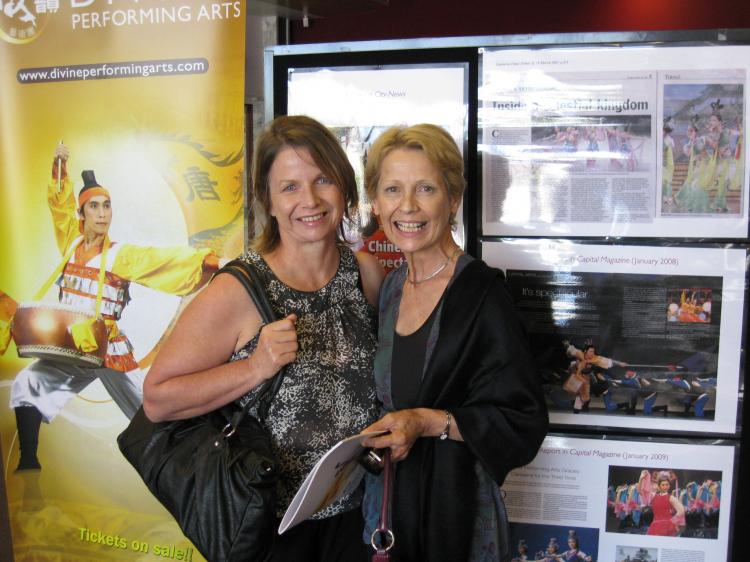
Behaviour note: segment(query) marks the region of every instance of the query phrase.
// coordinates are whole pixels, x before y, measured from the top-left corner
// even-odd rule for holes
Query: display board
[[[364,168],[367,152],[372,144],[384,130],[395,124],[412,125],[420,123],[436,123],[448,131],[462,149],[466,135],[468,110],[466,97],[468,64],[462,63],[444,63],[431,65],[399,65],[360,67],[293,68],[288,69],[287,113],[291,115],[304,114],[313,117],[332,129],[342,144],[353,167],[361,190],[359,215],[363,218],[364,239],[363,243],[365,250],[376,255],[387,270],[393,269],[403,262],[398,248],[388,242],[380,229],[371,234],[367,231],[371,210],[364,191]],[[463,219],[463,210],[459,208],[455,233],[456,243],[465,247],[465,227]]]
[[[552,424],[587,426],[595,425],[656,433],[720,433],[734,435],[738,430],[738,393],[740,386],[743,322],[746,305],[746,250],[741,248],[579,244],[571,241],[542,239],[482,243],[482,259],[504,271],[518,312],[526,326],[532,350],[541,371]]]
[[[511,472],[502,487],[511,525],[511,540],[518,550],[517,560],[588,560],[620,562],[648,561],[671,562],[714,562],[728,559],[731,530],[731,507],[734,491],[736,446],[729,443],[711,443],[685,440],[657,441],[585,438],[551,435],[546,438],[536,458],[528,465]]]
[[[389,76],[388,69],[445,69],[440,63],[458,62],[466,65],[467,128],[463,142],[468,187],[464,199],[465,246],[467,251],[504,271],[539,365],[554,432],[532,465],[513,473],[504,487],[516,544],[527,544],[517,559],[558,560],[546,551],[552,538],[569,559],[576,559],[566,542],[571,530],[591,561],[710,561],[730,559],[733,530],[748,527],[747,508],[734,502],[734,490],[726,487],[736,472],[737,456],[744,467],[748,464],[747,413],[743,407],[746,345],[750,167],[746,163],[750,30],[562,34],[451,38],[273,47],[267,51],[267,118],[295,110],[340,120],[348,84],[320,88],[314,104],[296,103],[295,82],[352,70],[374,77]],[[724,487],[724,510],[690,511],[678,537],[648,535],[650,506],[634,524],[635,511],[613,511],[607,489],[637,482],[643,471],[653,478],[661,471],[672,471],[672,495],[686,495],[689,483],[715,496]],[[415,106],[434,107],[434,100],[447,92],[425,91],[417,74],[406,74],[394,81],[374,79],[372,88],[387,92],[409,89]],[[356,107],[366,124],[377,115],[396,115],[401,100],[385,97]],[[591,440],[592,433],[607,434],[606,441]],[[709,445],[710,436],[724,441]]]
[[[747,81],[750,64],[750,46],[701,46],[660,48],[641,46],[530,50],[488,49],[483,52],[480,97],[480,116],[483,190],[482,229],[486,235],[609,236],[676,238],[746,238],[748,234],[748,171],[746,161]]]

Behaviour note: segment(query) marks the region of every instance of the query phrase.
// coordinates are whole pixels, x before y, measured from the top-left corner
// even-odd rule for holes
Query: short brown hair
[[[345,202],[345,218],[349,220],[356,216],[358,201],[358,193],[354,171],[342,147],[331,131],[319,122],[307,116],[280,116],[271,121],[257,139],[253,158],[252,177],[253,209],[263,229],[251,245],[258,251],[265,254],[276,248],[280,240],[277,220],[270,215],[271,203],[269,180],[270,170],[279,152],[285,147],[306,148],[321,171],[330,178],[342,192]],[[340,243],[346,243],[343,221],[337,230],[337,236]]]
[[[464,161],[459,149],[454,140],[443,128],[432,124],[419,124],[408,127],[404,126],[394,126],[383,132],[374,142],[368,153],[365,171],[365,188],[370,201],[375,200],[382,162],[386,156],[394,150],[403,148],[421,150],[438,169],[442,175],[450,197],[454,201],[461,201],[466,186],[466,182],[463,174],[464,168]]]

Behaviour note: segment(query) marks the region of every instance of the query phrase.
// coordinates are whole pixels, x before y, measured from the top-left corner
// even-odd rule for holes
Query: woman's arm
[[[685,512],[684,507],[674,495],[669,495],[669,500],[670,504],[675,511],[675,517],[680,518],[684,517]]]
[[[377,258],[371,254],[361,251],[355,253],[358,262],[364,293],[367,300],[377,311],[378,308],[378,300],[380,289],[385,273]]]
[[[240,397],[275,374],[283,366],[295,360],[297,347],[294,315],[264,326],[255,351],[248,359],[227,363],[233,352],[240,348],[256,334],[261,326],[261,319],[251,299],[238,280],[230,275],[219,275],[188,306],[180,317],[174,330],[159,353],[144,382],[144,410],[149,419],[156,421],[187,418],[213,410]]]

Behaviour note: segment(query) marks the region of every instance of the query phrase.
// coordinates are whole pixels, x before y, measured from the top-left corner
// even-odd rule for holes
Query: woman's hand
[[[383,418],[366,428],[362,433],[377,431],[388,431],[389,433],[378,437],[368,438],[363,442],[365,446],[376,448],[390,448],[392,452],[392,460],[397,461],[406,458],[416,439],[420,437],[439,437],[446,428],[446,411],[426,408],[415,408],[402,410],[386,414]],[[453,417],[448,428],[448,438],[457,441],[463,441],[463,437]]]
[[[390,433],[377,437],[367,439],[362,443],[366,446],[380,449],[390,447],[393,461],[400,461],[407,457],[410,450],[417,438],[422,437],[425,433],[425,420],[422,409],[407,409],[389,413],[367,428],[362,432],[383,431],[389,431]]]
[[[298,316],[291,314],[285,318],[266,325],[261,329],[257,347],[247,360],[252,369],[264,380],[270,379],[282,368],[295,360],[298,346],[295,324]]]

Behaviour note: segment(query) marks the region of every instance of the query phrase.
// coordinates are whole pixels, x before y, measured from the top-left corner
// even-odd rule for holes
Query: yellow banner
[[[243,250],[244,214],[244,3],[179,0],[1,0],[0,5],[0,351],[0,439],[15,560],[203,560],[166,511],[156,502],[116,448],[116,438],[139,402],[142,380],[164,336],[189,298],[204,285],[220,258],[233,258]],[[111,215],[84,215],[84,237],[99,227],[114,242],[105,254],[79,244],[79,192],[85,186],[84,170],[103,188]],[[63,318],[68,312],[91,313],[99,292],[103,321],[99,349],[89,353],[98,326],[84,319]],[[41,302],[33,299],[69,252],[72,257]],[[67,334],[85,324],[92,329],[85,354]]]

